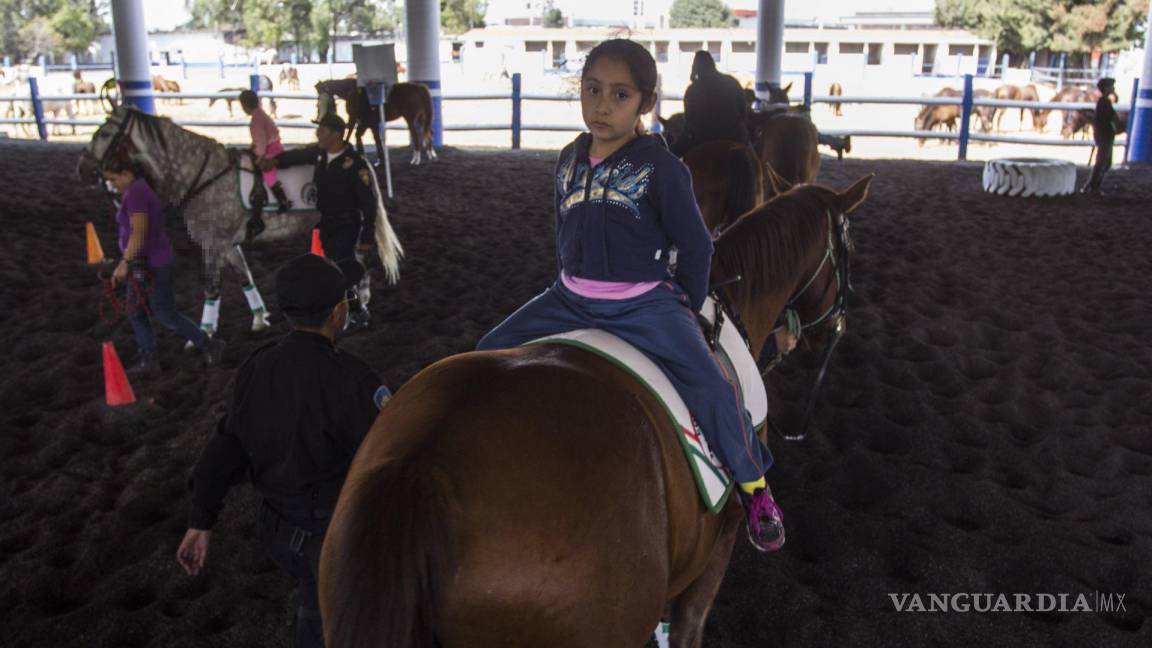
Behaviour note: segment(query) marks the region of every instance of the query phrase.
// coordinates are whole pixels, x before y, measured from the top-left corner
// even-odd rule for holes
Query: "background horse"
[[[181,87],[177,81],[167,79],[160,75],[152,75],[152,86],[154,91],[158,92],[173,93],[177,93],[181,92]],[[168,99],[169,103],[173,101],[182,104],[183,100],[179,98]]]
[[[81,156],[78,171],[82,179],[102,182],[101,168],[103,161],[115,152],[125,151],[143,165],[161,201],[183,215],[189,237],[202,248],[205,267],[205,303],[201,326],[210,334],[216,331],[219,312],[221,270],[227,264],[239,277],[253,315],[252,330],[258,331],[268,327],[267,312],[241,249],[249,213],[240,200],[238,167],[240,152],[228,149],[214,140],[179,127],[169,120],[119,106],[94,135],[88,147]],[[378,204],[376,231],[377,250],[388,281],[394,283],[398,277],[398,262],[401,250],[382,205]],[[318,213],[295,211],[285,215],[268,214],[264,239],[285,238],[304,232],[318,221]],[[379,189],[372,182],[379,202]]]
[[[935,130],[939,125],[950,131],[955,130],[957,121],[962,113],[962,107],[958,105],[940,105],[926,104],[914,120],[914,130],[925,131]],[[963,92],[947,87],[936,93],[935,97],[961,97]],[[918,145],[923,146],[925,140],[918,137]]]
[[[714,141],[701,144],[690,149],[682,158],[692,175],[693,190],[706,226],[714,235],[728,228],[742,215],[764,202],[765,194],[765,180],[764,167],[754,151],[749,146],[727,141]]]
[[[819,136],[807,113],[780,113],[759,121],[756,127],[751,130],[756,152],[761,161],[775,170],[782,177],[792,184],[802,183],[809,184],[815,182],[820,166],[820,157],[818,151]],[[770,191],[766,187],[766,194],[775,195]]]
[[[77,112],[86,113],[96,113],[99,109],[99,103],[96,97],[96,87],[94,83],[84,80],[79,70],[75,70],[73,73],[74,82],[72,88],[74,94],[90,94],[94,97],[90,100],[76,100],[76,106]]]
[[[838,82],[834,81],[829,88],[829,96],[838,97],[843,95],[842,86]],[[837,117],[842,116],[842,104],[838,102],[831,102],[829,105],[832,115]]]
[[[708,610],[724,576],[743,516],[735,496],[715,515],[705,512],[674,428],[660,404],[630,374],[598,356],[569,346],[544,345],[452,356],[425,369],[403,386],[382,410],[353,461],[323,547],[319,588],[328,648],[377,645],[395,648],[642,646],[668,606],[673,646],[699,647]],[[758,354],[784,304],[811,275],[816,277],[798,304],[805,314],[815,313],[839,296],[826,289],[832,272],[817,271],[830,243],[843,250],[844,215],[865,198],[870,176],[843,193],[809,185],[796,188],[747,215],[715,243],[713,281],[741,275],[744,280],[723,290],[746,324],[753,354]]]
[[[292,91],[299,91],[300,83],[297,68],[293,66],[289,65],[280,70],[278,82],[283,86],[285,83],[287,88]]]
[[[232,95],[218,98],[214,97],[209,99],[209,109],[213,106],[217,100],[226,102],[229,117],[233,116],[233,102],[239,101],[239,93],[245,90],[249,90],[251,87],[228,87],[217,90],[217,93],[229,93]],[[260,100],[262,103],[265,98],[262,93],[274,91],[273,85],[271,79],[265,75],[261,75],[259,85]],[[269,116],[276,119],[278,109],[276,100],[272,97],[266,97],[270,103],[270,109]]]
[[[433,107],[430,91],[425,85],[405,82],[390,86],[385,103],[385,120],[390,121],[403,117],[407,123],[412,150],[411,164],[419,165],[424,155],[431,161],[436,159],[433,143],[432,125]],[[362,155],[364,151],[362,139],[364,132],[370,129],[374,138],[379,159],[383,159],[382,143],[379,136],[380,116],[378,107],[370,105],[366,88],[358,88],[353,103],[356,109],[350,112],[349,130],[355,132],[356,148]]]

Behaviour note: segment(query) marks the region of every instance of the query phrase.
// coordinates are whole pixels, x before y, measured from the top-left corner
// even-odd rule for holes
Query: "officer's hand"
[[[211,530],[194,529],[190,528],[186,533],[177,552],[176,557],[179,563],[190,576],[196,576],[202,568],[206,559],[211,534]]]

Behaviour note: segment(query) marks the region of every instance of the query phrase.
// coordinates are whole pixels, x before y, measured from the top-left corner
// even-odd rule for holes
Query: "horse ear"
[[[661,116],[657,116],[657,120],[662,126],[666,128],[668,125],[668,120]]]
[[[764,165],[770,185],[775,195],[780,195],[792,189],[794,185],[778,174],[770,164],[766,162]]]
[[[874,177],[874,174],[869,174],[863,177],[842,193],[837,194],[836,202],[838,207],[842,213],[850,213],[856,208],[866,199],[870,184]]]
[[[789,84],[781,89],[784,94],[788,94],[789,93],[791,88],[792,88],[793,82],[790,82]]]

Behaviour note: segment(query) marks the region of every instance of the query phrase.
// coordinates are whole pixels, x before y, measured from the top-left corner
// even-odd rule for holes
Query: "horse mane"
[[[713,260],[720,273],[717,281],[741,275],[742,280],[729,288],[738,302],[749,302],[754,295],[779,289],[784,281],[802,271],[801,266],[817,241],[826,235],[827,223],[826,215],[834,195],[831,190],[815,185],[803,184],[775,197],[744,216],[722,234],[715,242]]]

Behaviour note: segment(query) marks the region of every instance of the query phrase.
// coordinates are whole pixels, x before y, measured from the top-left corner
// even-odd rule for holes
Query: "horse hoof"
[[[252,332],[260,332],[269,329],[270,325],[266,314],[262,314],[254,316],[251,329]]]

